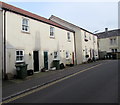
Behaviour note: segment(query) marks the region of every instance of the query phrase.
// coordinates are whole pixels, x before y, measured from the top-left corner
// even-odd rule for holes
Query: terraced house
[[[120,58],[120,29],[110,30],[107,29],[109,28],[105,28],[105,31],[100,33],[95,34],[98,36],[99,49],[99,53],[100,59],[116,59]]]
[[[98,44],[97,40],[97,36],[90,32],[80,27],[66,21],[58,17],[52,15],[50,18],[50,20],[51,20],[59,24],[69,28],[70,29],[74,30],[75,32],[75,40],[76,56],[77,59],[76,60],[77,64],[81,64],[81,63],[89,61],[87,60],[90,59],[98,59],[98,47],[97,43]]]
[[[49,70],[53,65],[53,60],[58,60],[65,65],[68,64],[74,64],[75,60],[75,56],[74,37],[74,31],[70,29],[56,23],[50,20],[37,15],[24,10],[5,3],[4,2],[0,2],[0,46],[2,50],[0,50],[0,69],[3,73],[5,76],[7,73],[16,74],[16,69],[14,64],[24,62],[29,65],[28,66],[28,70],[31,69],[35,71],[33,72],[39,72],[42,70],[41,69],[45,68]]]

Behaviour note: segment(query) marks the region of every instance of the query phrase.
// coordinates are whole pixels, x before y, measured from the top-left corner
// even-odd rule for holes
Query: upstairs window
[[[22,20],[22,31],[27,32],[29,32],[29,20],[24,18]]]
[[[93,40],[94,44],[96,41],[95,40],[95,36],[93,36]]]
[[[89,40],[91,40],[91,34],[89,34]]]
[[[87,38],[86,33],[85,31],[84,33],[84,38],[86,39]]]
[[[116,45],[117,43],[116,38],[110,38],[110,45]]]
[[[113,40],[111,38],[110,40],[110,45],[114,44],[113,43]]]
[[[16,62],[24,62],[24,51],[22,50],[16,50]]]
[[[54,37],[54,27],[50,26],[50,37]]]
[[[116,38],[114,38],[114,43],[116,46],[117,43]]]
[[[67,38],[69,42],[71,40],[69,31],[67,34]]]
[[[88,40],[86,34],[86,32],[84,32],[84,39],[87,43]]]

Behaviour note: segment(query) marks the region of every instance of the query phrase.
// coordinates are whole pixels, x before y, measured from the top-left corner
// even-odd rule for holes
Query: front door
[[[74,52],[72,52],[72,59],[74,65]]]
[[[48,52],[44,52],[44,68],[48,69]]]
[[[33,55],[34,63],[34,72],[38,72],[39,70],[39,51],[33,51]]]

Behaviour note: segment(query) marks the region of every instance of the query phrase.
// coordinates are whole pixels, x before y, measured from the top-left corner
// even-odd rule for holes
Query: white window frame
[[[53,38],[55,37],[55,28],[52,26],[50,26],[50,37]]]
[[[58,51],[54,51],[54,59],[58,59]]]
[[[24,51],[25,50],[16,50],[15,54],[16,52],[16,62],[24,62]],[[22,51],[22,55],[17,55],[17,51],[19,51],[19,53]],[[22,61],[20,58],[20,57],[23,57]],[[19,57],[19,60],[17,60],[17,57]]]
[[[25,18],[22,18],[22,32],[29,32],[29,19]],[[27,24],[24,24],[23,21],[26,20],[27,22]],[[25,30],[25,27],[27,27],[27,30]],[[24,28],[23,29],[23,27],[24,27]]]
[[[70,32],[67,32],[67,37],[68,41],[72,41],[71,40]]]

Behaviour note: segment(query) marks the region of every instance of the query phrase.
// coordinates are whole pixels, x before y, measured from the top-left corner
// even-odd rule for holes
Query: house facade
[[[3,34],[0,34],[0,45],[3,40],[5,40],[5,43],[1,47],[5,50],[1,51],[6,55],[1,54],[4,60],[3,69],[4,74],[9,73],[16,74],[16,69],[14,64],[24,62],[29,65],[28,66],[28,70],[31,69],[35,71],[33,72],[39,72],[42,70],[41,69],[45,68],[49,70],[53,65],[53,60],[58,60],[65,65],[69,63],[69,64],[73,64],[75,61],[75,57],[74,38],[74,31],[65,27],[62,26],[52,21],[42,17],[29,12],[5,3],[1,2],[0,1],[1,8],[1,12],[3,19],[4,17],[3,23],[4,23],[2,27],[0,28],[4,27],[3,32]]]
[[[75,32],[75,39],[76,55],[76,60],[77,64],[80,64],[87,61],[89,59],[94,59],[92,58],[98,59],[98,47],[97,42],[98,44],[97,40],[97,36],[90,32],[84,29],[79,27],[64,20],[58,17],[52,15],[49,19],[57,23],[69,28],[70,29],[74,30]]]
[[[105,32],[97,33],[96,35],[98,36],[99,50],[100,59],[115,59],[120,58],[120,42],[119,44],[120,38],[120,29],[112,30],[109,31],[107,27],[105,30]]]

